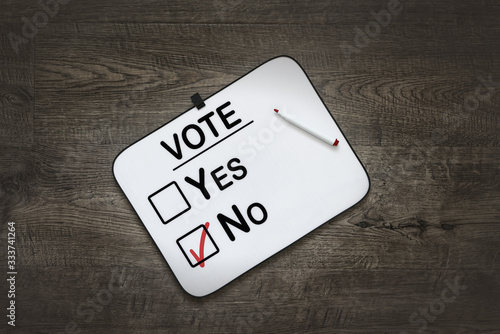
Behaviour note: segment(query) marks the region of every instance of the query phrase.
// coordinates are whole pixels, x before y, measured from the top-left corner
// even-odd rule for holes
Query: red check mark
[[[198,262],[202,261],[204,258],[204,250],[205,240],[207,235],[207,231],[209,227],[209,222],[206,222],[205,225],[205,229],[203,229],[200,241],[199,253],[199,257],[193,249],[189,249],[191,254],[196,260]],[[206,263],[202,262],[199,264],[201,265],[199,266],[203,268],[205,264]]]

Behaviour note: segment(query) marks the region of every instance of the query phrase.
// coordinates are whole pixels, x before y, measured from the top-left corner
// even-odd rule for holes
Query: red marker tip
[[[274,110],[277,114],[279,111],[278,109],[274,109]]]
[[[338,139],[337,138],[333,144],[333,146],[337,146],[339,143]]]

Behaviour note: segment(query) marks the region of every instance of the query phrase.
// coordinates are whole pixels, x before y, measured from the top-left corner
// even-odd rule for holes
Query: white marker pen
[[[337,146],[339,142],[336,138],[334,139],[328,138],[321,134],[320,134],[304,125],[299,123],[291,118],[282,113],[280,113],[278,109],[274,109],[277,115],[278,115],[285,120],[306,132],[325,142],[326,143],[331,146]]]

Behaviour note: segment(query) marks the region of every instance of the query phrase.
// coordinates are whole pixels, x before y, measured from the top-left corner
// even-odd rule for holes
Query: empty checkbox
[[[191,207],[178,185],[175,181],[174,181],[149,196],[148,199],[152,205],[155,211],[158,215],[161,221],[165,224],[175,219],[184,213],[188,211]]]

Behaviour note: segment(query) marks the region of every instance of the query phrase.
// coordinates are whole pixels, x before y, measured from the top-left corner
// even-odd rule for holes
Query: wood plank
[[[314,7],[303,2],[282,0],[245,2],[241,0],[218,0],[203,2],[191,0],[172,0],[168,2],[146,1],[139,3],[130,0],[116,1],[90,1],[82,2],[67,0],[67,4],[60,5],[55,16],[51,20],[55,22],[70,22],[113,23],[126,21],[132,23],[210,23],[214,24],[233,23],[241,23],[252,24],[265,23],[270,24],[313,23],[322,24],[338,22],[352,22],[353,17],[369,17],[369,10],[378,10],[380,5],[372,6],[368,3],[361,5],[346,2],[321,0],[316,2]],[[34,14],[44,8],[36,2],[7,0],[4,6],[5,10],[0,17],[4,20],[20,20],[23,16],[31,19]],[[471,6],[471,9],[484,15],[488,15],[488,11]],[[54,6],[51,2],[49,10],[56,11]],[[495,2],[491,2],[490,6],[494,6]]]
[[[132,23],[206,23],[215,24],[234,23],[257,24],[337,24],[341,25],[364,24],[373,19],[371,11],[377,12],[388,9],[387,1],[374,3],[369,1],[356,2],[319,0],[312,6],[307,2],[295,0],[274,0],[270,1],[258,0],[250,2],[239,0],[217,0],[202,2],[191,0],[171,0],[167,2],[150,0],[139,3],[132,0],[112,1],[91,0],[83,2],[68,0],[66,4],[59,5],[59,9],[50,22],[99,23],[114,23],[126,21]],[[396,14],[393,21],[411,13],[411,21],[423,24],[445,23],[451,25],[472,25],[479,23],[484,26],[497,25],[498,2],[494,0],[481,1],[481,6],[469,2],[459,3],[449,0],[429,1],[401,0],[395,8],[403,10]],[[20,21],[22,16],[30,18],[43,8],[39,3],[25,0],[21,1],[5,0],[1,20]],[[54,11],[52,3],[49,10]]]
[[[26,310],[40,319],[39,328],[51,332],[62,331],[67,323],[73,321],[84,331],[127,331],[130,326],[140,326],[141,330],[156,332],[172,330],[183,332],[188,331],[198,333],[215,332],[298,333],[313,330],[322,333],[328,333],[336,329],[350,329],[349,333],[360,333],[375,328],[381,331],[407,330],[414,333],[421,325],[409,322],[409,317],[416,311],[418,319],[424,319],[418,314],[420,308],[430,310],[441,297],[444,289],[446,299],[454,301],[444,304],[443,311],[427,324],[431,331],[454,330],[458,333],[488,330],[496,325],[496,310],[486,307],[485,302],[492,302],[500,296],[500,289],[496,283],[499,279],[498,272],[485,274],[457,271],[409,271],[347,270],[343,271],[317,270],[312,271],[300,269],[272,271],[244,276],[229,285],[223,293],[217,292],[201,300],[183,294],[173,276],[165,275],[163,268],[145,270],[119,266],[115,267],[93,267],[93,272],[78,270],[62,275],[57,270],[48,268],[40,272],[25,268],[27,274],[36,273],[39,279],[33,282],[33,295],[20,297],[20,302],[30,305]],[[455,297],[449,286],[460,287]],[[110,302],[100,303],[107,295],[111,295]],[[478,299],[477,294],[485,296],[489,299]],[[277,277],[277,282],[271,282],[270,277]],[[478,287],[477,281],[482,281],[483,287]],[[381,286],[388,293],[381,293]]]
[[[2,51],[2,59],[0,62],[0,142],[2,145],[23,146],[28,146],[32,144],[33,140],[34,87],[33,46],[32,42],[18,47],[16,43],[12,44],[9,35],[12,32],[7,25],[0,23],[0,48]]]

